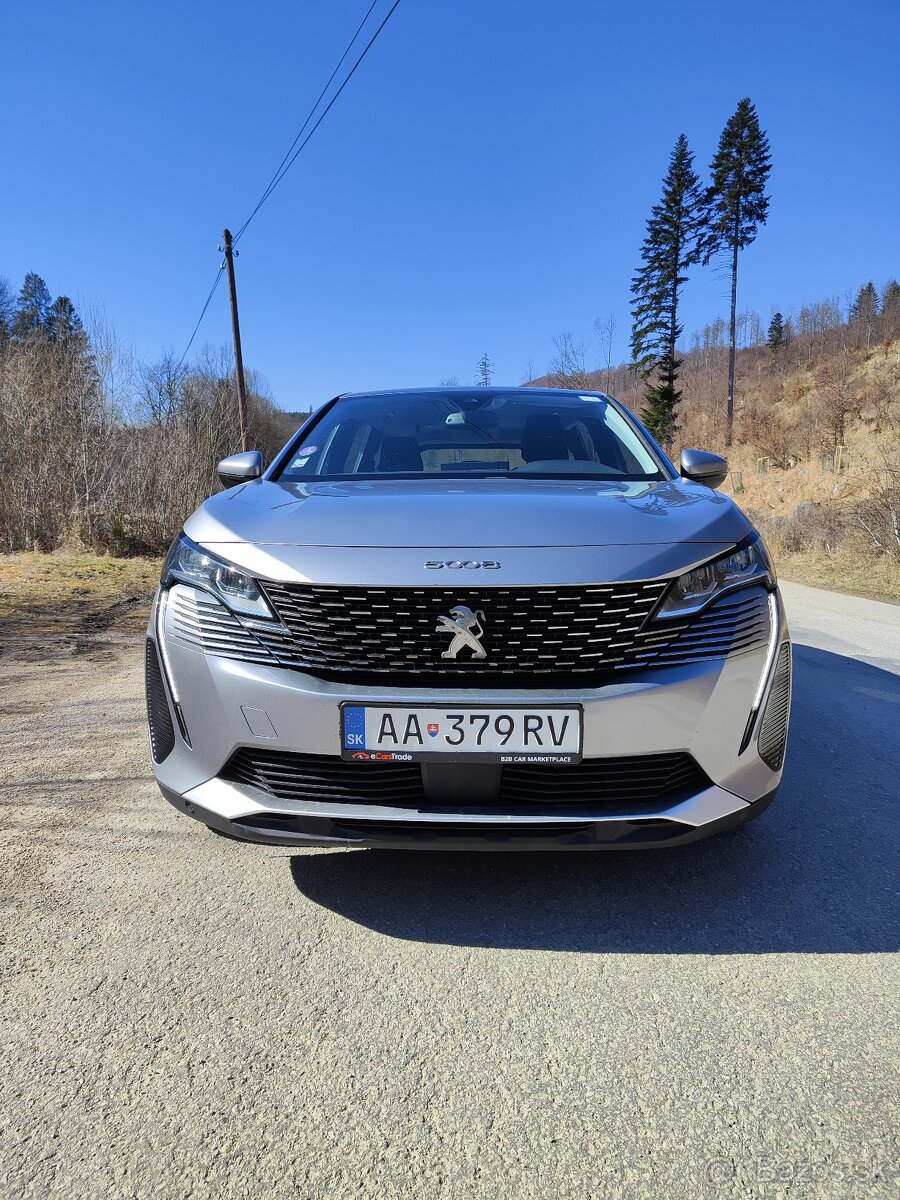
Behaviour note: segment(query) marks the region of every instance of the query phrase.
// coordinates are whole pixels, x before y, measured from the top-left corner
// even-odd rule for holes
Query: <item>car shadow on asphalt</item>
[[[371,850],[295,855],[290,862],[295,885],[307,898],[357,923],[392,937],[424,942],[483,947],[638,953],[887,952],[900,945],[898,830],[900,826],[900,676],[849,657],[798,644],[794,652],[795,673],[791,736],[785,775],[775,804],[743,831],[669,850],[550,853],[485,853]]]

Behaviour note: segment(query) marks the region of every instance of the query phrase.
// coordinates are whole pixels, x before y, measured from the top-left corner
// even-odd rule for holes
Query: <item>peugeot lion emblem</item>
[[[472,610],[466,606],[455,606],[450,610],[451,616],[439,616],[436,632],[453,634],[453,638],[448,649],[440,656],[445,659],[455,659],[464,646],[472,650],[474,659],[485,659],[487,655],[480,642],[484,632],[482,623],[486,619],[482,610]]]

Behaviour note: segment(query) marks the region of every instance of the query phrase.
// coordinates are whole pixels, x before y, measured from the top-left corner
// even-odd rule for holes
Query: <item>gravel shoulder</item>
[[[219,839],[165,805],[149,775],[142,703],[141,604],[89,640],[91,648],[30,657],[28,645],[8,645],[0,660],[0,863],[3,957],[0,1195],[7,1197],[486,1197],[895,1197],[900,1189],[897,1130],[898,864],[900,610],[788,584],[784,592],[797,639],[794,720],[786,780],[776,805],[741,834],[664,853],[518,856],[278,849]]]

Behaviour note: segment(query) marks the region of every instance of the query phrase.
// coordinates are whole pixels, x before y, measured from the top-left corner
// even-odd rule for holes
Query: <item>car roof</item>
[[[378,389],[370,391],[341,393],[337,399],[384,396],[410,397],[437,396],[460,397],[476,395],[481,396],[528,396],[543,395],[555,397],[570,397],[575,394],[607,399],[611,399],[606,393],[587,389],[576,389],[522,386],[486,386],[477,384],[469,386],[432,386],[420,388],[388,389]]]

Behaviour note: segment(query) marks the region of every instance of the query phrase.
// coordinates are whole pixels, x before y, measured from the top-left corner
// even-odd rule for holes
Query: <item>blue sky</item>
[[[552,336],[564,330],[590,339],[594,317],[617,314],[617,356],[627,354],[629,285],[647,217],[677,135],[684,130],[704,171],[725,121],[744,94],[753,98],[772,145],[771,215],[757,242],[742,256],[739,305],[769,314],[900,274],[900,69],[900,7],[897,3],[603,4],[596,0],[404,0],[313,140],[244,236],[238,268],[245,361],[263,374],[283,408],[307,407],[339,391],[471,379],[484,350],[496,363],[496,382],[520,383],[530,361],[541,372],[553,354]],[[142,357],[184,348],[216,270],[221,229],[246,218],[368,5],[368,0],[128,4],[52,2],[6,11],[0,63],[4,133],[0,220],[0,273],[17,285],[30,269],[83,305],[100,303],[120,334]],[[698,270],[685,291],[684,324],[688,333],[727,309],[726,280]],[[196,343],[225,344],[230,336],[225,288],[220,286]]]

